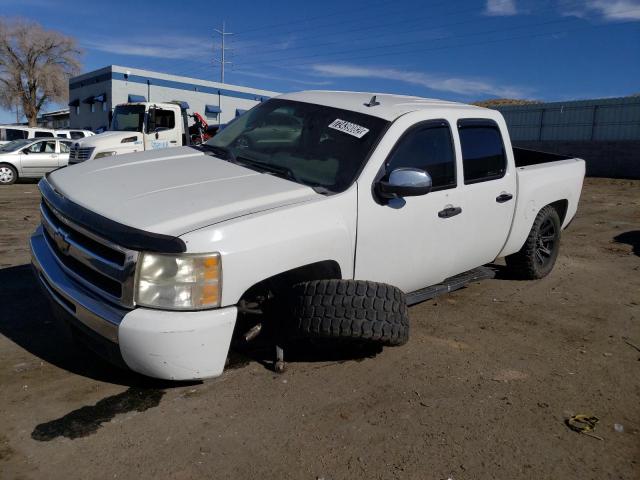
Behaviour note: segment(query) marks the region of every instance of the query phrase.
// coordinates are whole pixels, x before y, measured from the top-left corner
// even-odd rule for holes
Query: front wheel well
[[[336,279],[342,279],[342,274],[339,264],[333,260],[327,260],[316,262],[295,268],[275,275],[258,282],[245,291],[241,297],[241,301],[253,299],[269,294],[277,294],[286,291],[296,284],[303,282],[315,280]]]

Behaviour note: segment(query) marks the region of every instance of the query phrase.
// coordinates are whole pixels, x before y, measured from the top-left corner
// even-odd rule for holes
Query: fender
[[[344,278],[352,278],[356,237],[357,197],[357,185],[353,186],[346,191],[332,196],[318,198],[307,202],[248,215],[190,232],[180,237],[186,243],[188,252],[220,252],[222,264],[222,292],[221,307],[235,305],[249,288],[267,279],[301,266],[326,261],[336,261]]]

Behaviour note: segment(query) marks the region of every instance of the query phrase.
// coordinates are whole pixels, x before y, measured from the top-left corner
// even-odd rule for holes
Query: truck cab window
[[[171,110],[166,110],[155,108],[155,115],[151,116],[151,110],[149,116],[150,114],[148,129],[148,133],[157,131],[173,129],[175,126],[175,113]]]
[[[470,184],[502,178],[505,174],[507,162],[504,145],[498,125],[489,120],[459,120],[458,125],[463,158],[464,180],[465,184]]]
[[[447,124],[432,124],[428,126],[419,127],[410,131],[396,145],[386,163],[386,173],[398,168],[417,168],[428,172],[432,179],[433,190],[441,190],[456,187],[455,159],[451,131]]]

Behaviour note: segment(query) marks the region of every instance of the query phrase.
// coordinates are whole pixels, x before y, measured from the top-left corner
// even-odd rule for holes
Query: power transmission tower
[[[214,62],[218,62],[220,65],[221,83],[224,83],[225,67],[226,64],[231,64],[232,62],[225,60],[225,54],[226,50],[230,50],[225,46],[225,39],[227,35],[234,35],[230,32],[226,32],[226,26],[223,20],[222,30],[213,29],[214,31],[220,35],[221,39],[221,54],[220,59],[214,58]]]

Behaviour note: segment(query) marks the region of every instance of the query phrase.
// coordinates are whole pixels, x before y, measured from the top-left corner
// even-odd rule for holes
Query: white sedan
[[[68,164],[71,141],[67,140],[48,138],[50,139],[23,139],[10,142],[0,147],[0,185],[6,185],[14,183],[20,178],[40,178],[49,172]]]

